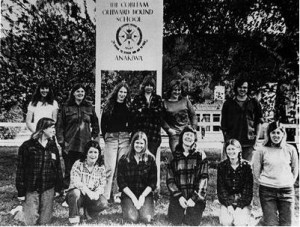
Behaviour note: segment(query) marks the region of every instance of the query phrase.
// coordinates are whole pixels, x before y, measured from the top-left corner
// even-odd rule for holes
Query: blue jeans
[[[26,193],[25,202],[23,205],[23,207],[22,211],[18,212],[15,217],[16,220],[20,221],[25,223],[25,225],[37,225],[35,224],[44,225],[49,224],[51,221],[53,211],[54,189],[55,188],[51,188],[51,189],[45,191],[41,193],[39,193],[36,191],[32,192],[28,192]]]
[[[206,205],[206,201],[200,201],[196,203],[194,207],[189,207],[186,209],[182,208],[179,202],[179,198],[175,198],[171,197],[170,199],[168,211],[168,218],[170,222],[174,225],[182,225],[182,222],[183,223],[190,226],[197,226],[201,223],[202,215]]]
[[[112,133],[106,133],[105,136],[104,160],[104,162],[106,170],[106,183],[104,191],[104,195],[107,200],[111,199],[110,198],[111,193],[113,185],[114,178],[117,166],[117,163],[122,156],[123,155],[128,151],[130,143],[129,142],[129,133],[127,132],[116,132]]]
[[[295,196],[294,187],[280,188],[274,188],[263,186],[259,186],[259,193],[260,201],[263,213],[263,220],[265,225],[270,226],[278,225],[283,226],[291,226],[293,217],[294,206]]]
[[[123,215],[123,218],[131,222],[136,222],[139,220],[145,223],[149,223],[152,221],[154,214],[154,202],[152,193],[150,193],[145,199],[144,205],[138,210],[137,210],[132,201],[128,196],[122,195],[121,202],[122,211]]]
[[[80,216],[80,208],[83,207],[87,210],[88,215],[92,217],[93,218],[97,216],[99,212],[107,208],[107,201],[103,195],[100,195],[99,199],[97,200],[91,200],[87,195],[83,195],[79,189],[75,188],[68,192],[67,197],[66,195],[66,200],[69,206],[69,218],[73,218],[77,216]]]

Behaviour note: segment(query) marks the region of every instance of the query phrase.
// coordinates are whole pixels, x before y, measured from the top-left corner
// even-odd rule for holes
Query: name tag
[[[55,153],[51,153],[51,158],[54,160],[56,160],[56,154]]]

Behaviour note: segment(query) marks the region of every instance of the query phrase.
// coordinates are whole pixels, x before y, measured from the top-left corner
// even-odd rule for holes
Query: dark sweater
[[[130,130],[130,119],[131,115],[129,110],[125,103],[116,103],[113,110],[111,114],[108,112],[103,112],[101,120],[101,126],[102,136],[104,137],[106,133],[117,132],[129,132]]]

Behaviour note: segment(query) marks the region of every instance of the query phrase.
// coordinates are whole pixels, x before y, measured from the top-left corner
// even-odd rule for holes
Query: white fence
[[[212,147],[218,148],[222,147],[223,141],[223,137],[222,133],[220,129],[220,117],[215,113],[210,113],[209,117],[208,119],[208,115],[204,115],[207,113],[200,113],[202,114],[197,113],[198,121],[198,126],[197,130],[199,145],[201,147]],[[31,133],[27,128],[25,123],[0,122],[0,127],[16,127],[21,128],[15,139],[0,139],[0,146],[20,146],[25,140],[29,139]],[[287,142],[291,143],[299,144],[299,125],[295,124],[283,124],[288,129],[294,130],[294,137]],[[167,146],[168,140],[166,133],[162,129],[162,146]],[[260,137],[262,141],[264,133],[266,128],[267,124],[263,124],[263,129]],[[202,129],[205,129],[205,134],[203,137],[203,133]],[[103,141],[101,138],[100,142],[103,143]],[[204,121],[200,119],[202,119],[207,119]]]

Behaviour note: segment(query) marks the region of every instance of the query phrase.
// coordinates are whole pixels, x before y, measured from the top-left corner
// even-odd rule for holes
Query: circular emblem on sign
[[[140,28],[134,24],[125,24],[118,28],[116,35],[116,43],[118,47],[119,51],[130,54],[139,51],[141,46],[143,45],[142,40],[142,33]]]

